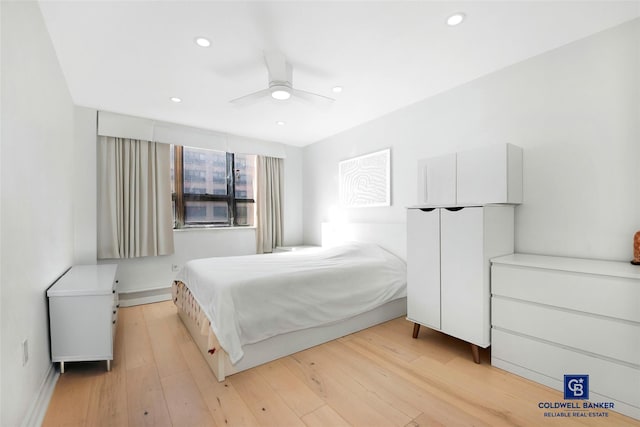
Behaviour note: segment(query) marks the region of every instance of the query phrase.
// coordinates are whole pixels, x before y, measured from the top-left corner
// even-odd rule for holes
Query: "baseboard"
[[[53,363],[51,363],[48,371],[41,385],[36,398],[31,405],[21,425],[23,427],[37,427],[41,426],[45,416],[58,379],[60,374],[55,368]]]
[[[120,307],[127,307],[152,303],[171,300],[171,288],[163,288],[159,289],[155,289],[142,291],[119,293],[119,301]]]

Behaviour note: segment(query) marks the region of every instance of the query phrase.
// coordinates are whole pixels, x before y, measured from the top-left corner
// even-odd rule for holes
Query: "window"
[[[254,224],[255,201],[254,196],[255,156],[180,146],[171,146],[171,166],[172,194],[174,217],[174,228],[205,226],[249,226]]]

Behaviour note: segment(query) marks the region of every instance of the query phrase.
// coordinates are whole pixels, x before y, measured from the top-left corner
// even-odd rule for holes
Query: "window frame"
[[[218,195],[191,193],[184,193],[184,146],[173,144],[172,146],[174,157],[174,191],[172,194],[172,200],[174,203],[174,229],[233,227],[253,227],[255,221],[251,224],[236,224],[238,203],[256,203],[255,198],[249,198],[235,197],[236,190],[235,186],[236,180],[236,175],[239,171],[235,166],[235,153],[226,152],[226,184],[227,190],[226,195]],[[226,202],[228,211],[228,221],[215,221],[186,223],[186,203],[190,201]],[[254,196],[255,194],[255,184],[254,186]],[[192,147],[198,149],[202,148]]]

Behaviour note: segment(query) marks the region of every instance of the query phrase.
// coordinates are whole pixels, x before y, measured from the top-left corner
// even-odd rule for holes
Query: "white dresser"
[[[614,410],[640,419],[640,268],[629,263],[519,254],[492,259],[492,365],[562,391],[564,374],[589,374],[590,401],[614,402]]]
[[[48,289],[52,362],[60,362],[60,371],[64,374],[65,362],[107,360],[107,371],[113,358],[113,348],[118,311],[118,298],[116,274],[118,265],[81,265],[73,267]]]

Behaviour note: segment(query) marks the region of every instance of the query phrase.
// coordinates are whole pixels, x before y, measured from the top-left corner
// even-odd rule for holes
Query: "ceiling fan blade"
[[[228,102],[238,106],[242,106],[250,104],[255,102],[262,98],[270,96],[270,89],[264,89],[259,91],[243,96],[234,99]]]
[[[286,60],[285,56],[280,51],[270,51],[264,53],[265,64],[268,70],[269,83],[274,82],[288,82],[290,86],[292,83],[292,67]]]
[[[302,90],[298,89],[291,89],[292,96],[293,96],[305,101],[321,105],[325,105],[327,106],[332,104],[335,100],[335,99],[322,95]]]
[[[231,100],[230,102],[236,105],[246,105],[254,102],[264,97],[271,97],[285,101],[289,96],[281,98],[276,95],[280,92],[287,92],[296,99],[319,106],[329,106],[336,100],[326,96],[302,90],[292,88],[292,68],[282,53],[275,50],[264,52],[264,58],[269,76],[269,88]]]

